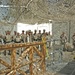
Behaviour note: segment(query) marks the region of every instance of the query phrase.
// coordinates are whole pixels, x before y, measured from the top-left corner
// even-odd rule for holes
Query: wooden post
[[[46,70],[45,63],[46,51],[44,44],[45,45],[44,43],[42,46],[42,48],[43,60],[41,64],[41,67],[44,73]]]
[[[31,61],[29,62],[33,61],[33,46],[31,50],[29,53],[29,61]],[[33,75],[33,65],[34,64],[30,63],[29,66],[30,75]]]
[[[16,49],[12,49],[11,52],[11,69],[13,69],[14,70],[12,74],[12,75],[16,75],[15,64],[16,66]]]

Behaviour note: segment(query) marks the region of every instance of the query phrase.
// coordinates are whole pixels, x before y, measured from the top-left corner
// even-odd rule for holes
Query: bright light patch
[[[38,24],[37,23],[33,25],[28,24],[18,23],[17,26],[17,32],[21,33],[23,29],[25,31],[31,30],[33,33],[36,28],[37,31],[41,30],[42,33],[44,28],[45,29],[47,33],[48,32],[50,31],[52,35],[52,23],[50,23]]]

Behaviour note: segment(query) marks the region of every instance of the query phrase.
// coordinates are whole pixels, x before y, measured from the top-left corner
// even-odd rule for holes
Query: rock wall
[[[73,21],[65,21],[67,22],[63,21],[65,22],[61,21],[54,21],[52,27],[53,38],[56,39],[60,39],[60,36],[62,32],[65,32],[67,36],[69,42],[72,42],[72,36],[75,31],[75,22]]]
[[[9,30],[9,32],[10,30],[12,35],[14,33],[12,32],[17,30],[17,25],[0,25],[0,34],[5,35],[5,31]]]

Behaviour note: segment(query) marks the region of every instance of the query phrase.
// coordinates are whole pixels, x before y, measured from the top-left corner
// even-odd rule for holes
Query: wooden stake
[[[16,75],[15,64],[16,66],[16,49],[12,49],[11,54],[11,69],[15,70],[12,72],[12,75]]]
[[[29,60],[32,61],[33,61],[33,46],[31,50],[29,53]],[[30,62],[29,67],[30,75],[33,75],[33,64],[31,63]]]

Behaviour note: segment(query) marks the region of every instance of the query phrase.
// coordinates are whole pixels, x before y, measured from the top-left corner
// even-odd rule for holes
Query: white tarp
[[[33,25],[26,24],[18,23],[17,26],[17,32],[21,33],[23,29],[25,31],[26,31],[30,30],[34,32],[35,28],[38,32],[38,30],[41,30],[42,33],[43,29],[45,29],[47,33],[48,32],[50,31],[52,34],[52,24],[47,23],[41,24],[37,24],[37,23]]]

